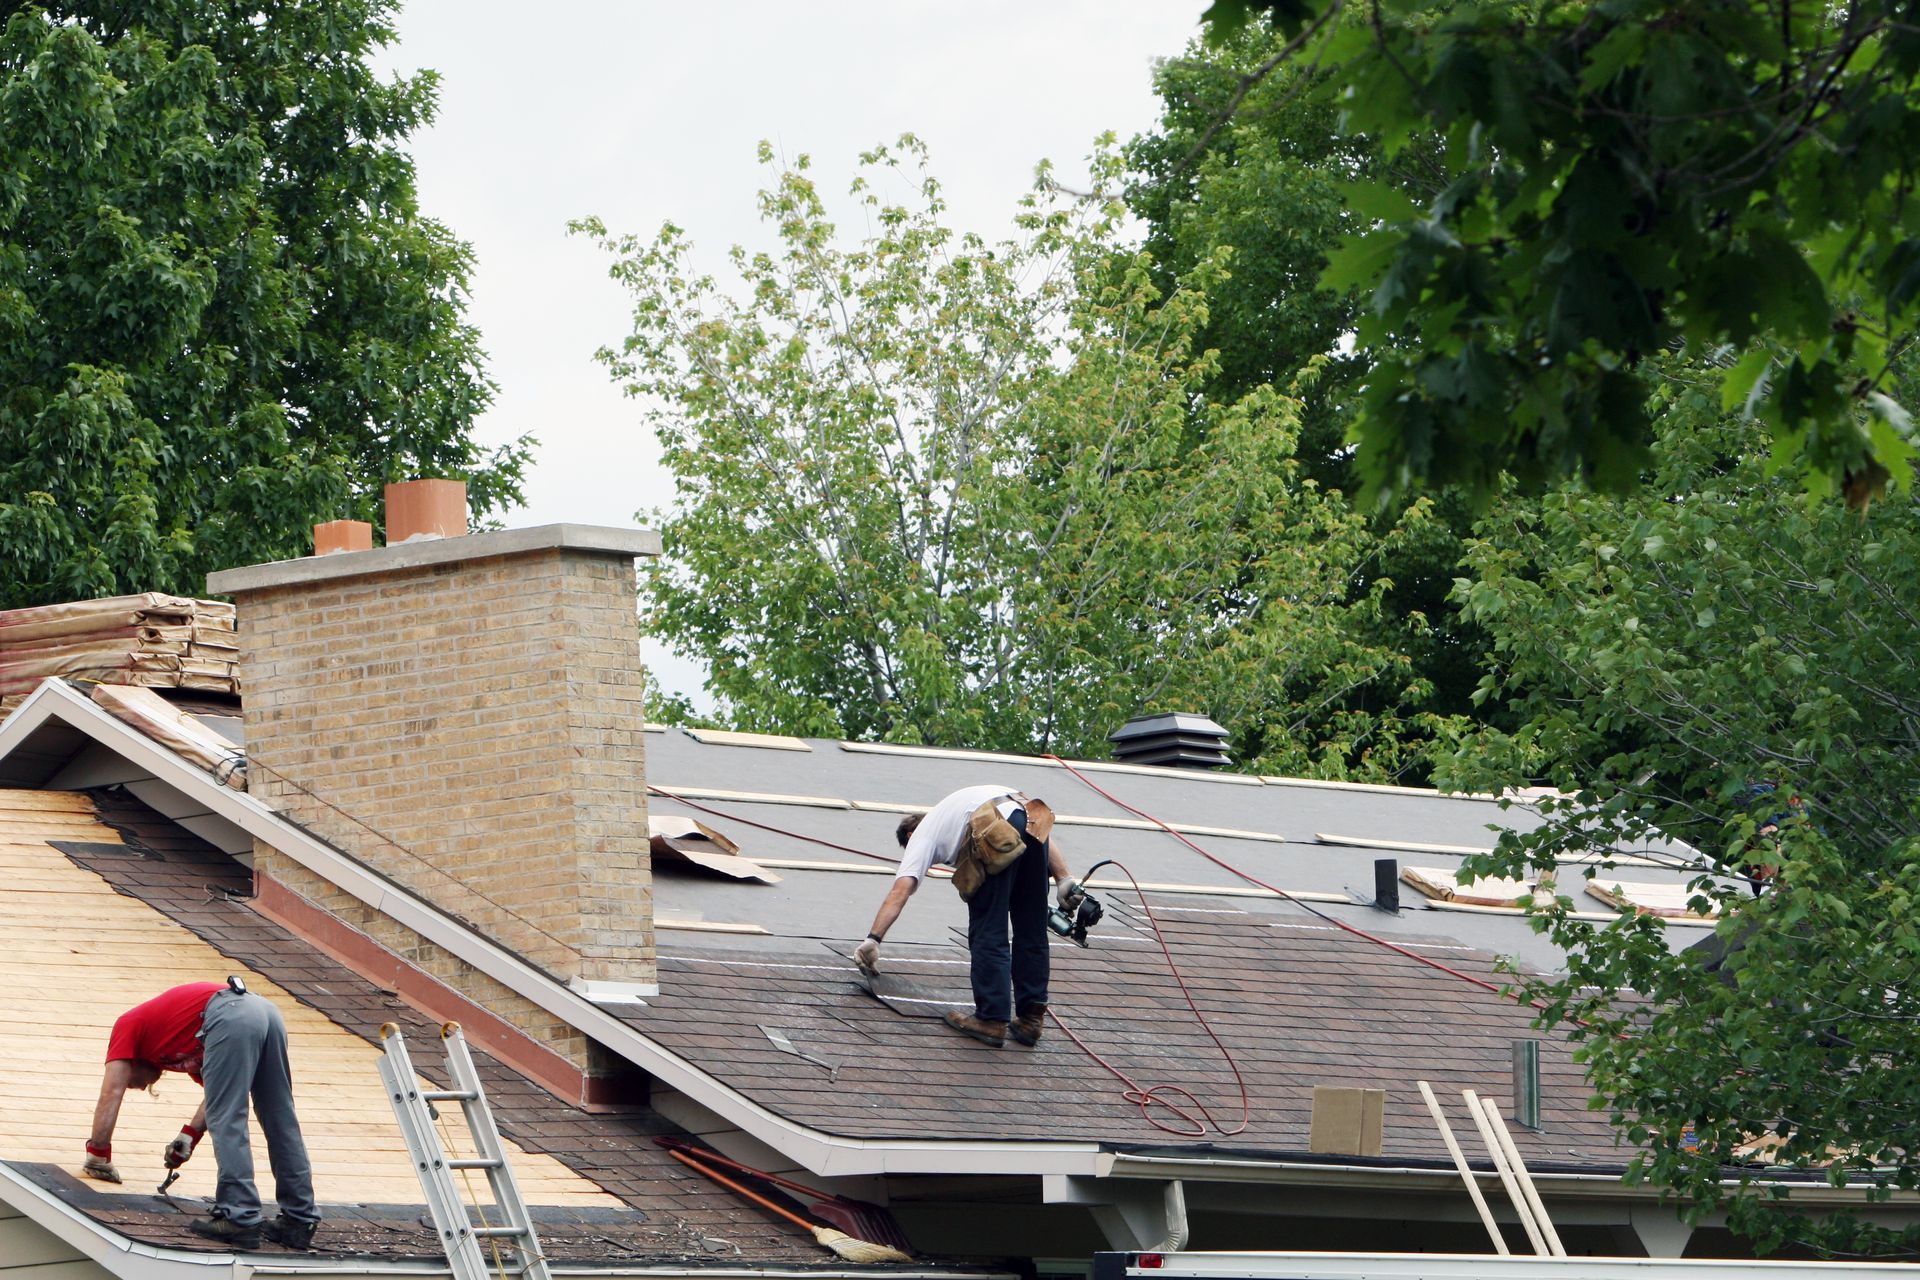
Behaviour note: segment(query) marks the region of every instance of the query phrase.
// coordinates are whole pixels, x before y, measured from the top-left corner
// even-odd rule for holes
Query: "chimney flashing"
[[[551,550],[572,551],[630,558],[661,555],[661,539],[657,531],[562,523],[528,528],[482,532],[462,537],[420,540],[379,548],[246,566],[215,572],[207,578],[208,591],[219,596],[496,557]]]

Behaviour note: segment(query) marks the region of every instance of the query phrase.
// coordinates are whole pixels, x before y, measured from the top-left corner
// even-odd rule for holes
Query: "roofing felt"
[[[421,1209],[409,1169],[394,1191],[374,1176],[364,1148],[399,1143],[390,1112],[348,1149],[322,1153],[324,1126],[337,1094],[368,1080],[382,1109],[371,1039],[381,1022],[396,1021],[417,1045],[437,1039],[435,1025],[246,906],[252,880],[245,868],[127,796],[107,793],[13,793],[8,851],[46,860],[25,882],[98,886],[92,909],[69,916],[28,901],[19,868],[0,907],[0,930],[38,914],[72,956],[100,960],[132,948],[148,987],[240,970],[309,1035],[293,1043],[296,1088],[329,1227],[315,1241],[324,1254],[397,1258],[432,1255],[431,1239],[417,1228]],[[822,1256],[811,1238],[697,1179],[651,1143],[655,1134],[679,1131],[645,1107],[597,1115],[566,1104],[473,1048],[500,1129],[518,1148],[514,1170],[558,1257],[686,1260],[695,1264],[818,1263]],[[183,1231],[190,1212],[203,1210],[215,1162],[205,1157],[187,1164],[172,1203],[150,1196],[145,1154],[156,1154],[178,1126],[180,1106],[154,1107],[132,1098],[123,1112],[115,1151],[130,1182],[119,1188],[79,1181],[71,1173],[89,1114],[56,1115],[46,1124],[15,1112],[0,1122],[9,1131],[33,1127],[31,1144],[18,1131],[0,1138],[0,1155],[81,1211],[148,1243],[190,1248],[208,1245]],[[60,1037],[86,1058],[85,1088],[89,1108],[106,1028]],[[6,1080],[42,1110],[63,1077],[10,1071]],[[117,901],[123,925],[176,935],[163,955],[103,915]],[[43,984],[15,983],[20,998],[35,1002],[44,1023],[48,996]],[[433,1055],[415,1052],[421,1074],[444,1087]],[[115,996],[97,1004],[106,1022],[134,1000]],[[322,1027],[336,1045],[323,1060],[310,1047]],[[171,968],[196,946],[206,953],[190,973]],[[9,1034],[30,1043],[33,1029],[15,1024]],[[328,1172],[328,1158],[350,1162]]]
[[[747,736],[733,734],[725,744],[670,728],[647,736],[651,812],[695,817],[735,839],[743,854],[783,876],[780,886],[737,884],[656,867],[656,903],[662,919],[756,926],[768,935],[755,945],[778,950],[798,939],[859,939],[866,931],[899,851],[892,832],[902,813],[929,805],[954,788],[981,782],[1000,783],[1047,799],[1059,816],[1054,838],[1077,875],[1099,858],[1116,857],[1143,884],[1190,886],[1216,895],[1154,891],[1155,902],[1241,907],[1286,919],[1308,919],[1300,908],[1273,899],[1098,792],[1072,773],[1043,759],[912,751],[811,740],[808,752],[739,745]],[[1182,829],[1203,849],[1281,889],[1302,893],[1343,920],[1389,936],[1441,936],[1551,972],[1564,958],[1520,913],[1462,910],[1405,892],[1397,915],[1371,909],[1376,858],[1457,871],[1467,849],[1491,849],[1501,830],[1531,831],[1544,821],[1530,806],[1405,789],[1363,788],[1186,770],[1109,767],[1084,771],[1087,779],[1127,804]],[[943,885],[925,885],[889,937],[889,945],[942,942],[965,911]],[[1622,866],[1605,876],[1681,886],[1696,873],[1676,865],[1694,858],[1682,845],[1623,851]],[[1560,869],[1561,892],[1578,894],[1587,865],[1569,862]],[[661,943],[670,952],[699,948],[705,940],[678,930]],[[1699,930],[1680,924],[1670,934],[1676,947],[1698,940]],[[874,858],[828,848],[799,837],[852,847]],[[1108,869],[1100,878],[1119,885],[1120,873]]]

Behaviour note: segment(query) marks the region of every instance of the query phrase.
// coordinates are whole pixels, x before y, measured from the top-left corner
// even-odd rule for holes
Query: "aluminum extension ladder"
[[[486,1245],[512,1250],[504,1269],[527,1280],[552,1280],[531,1219],[506,1158],[501,1139],[464,1037],[456,1022],[441,1026],[452,1090],[421,1089],[398,1026],[389,1022],[379,1029],[384,1052],[379,1067],[400,1129],[415,1166],[435,1226],[439,1234],[454,1280],[490,1280]],[[472,1169],[485,1171],[502,1225],[474,1226],[454,1180],[454,1172]],[[449,1158],[437,1132],[432,1103],[459,1102],[479,1158]]]

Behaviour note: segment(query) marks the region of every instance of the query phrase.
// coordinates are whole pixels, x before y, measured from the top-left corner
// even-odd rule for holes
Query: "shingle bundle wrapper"
[[[0,612],[0,699],[17,701],[49,677],[79,678],[111,684],[184,689],[238,695],[238,646],[233,605],[154,593],[134,595],[36,607]]]
[[[242,791],[247,790],[246,754],[190,714],[185,713],[146,688],[103,685],[93,686],[92,700],[119,719],[214,774],[225,786]]]

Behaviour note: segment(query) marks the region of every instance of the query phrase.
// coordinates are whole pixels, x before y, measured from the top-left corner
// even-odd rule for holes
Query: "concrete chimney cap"
[[[209,593],[227,595],[440,564],[553,550],[596,553],[629,559],[662,554],[661,538],[658,531],[570,524],[555,524],[528,528],[485,532],[461,537],[424,540],[367,550],[238,567],[209,574],[207,582]]]

